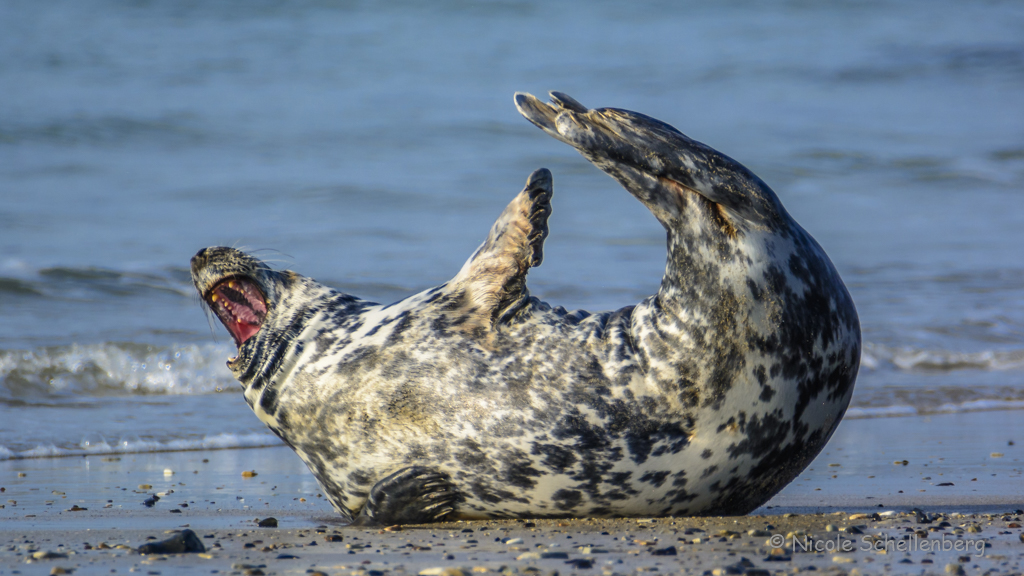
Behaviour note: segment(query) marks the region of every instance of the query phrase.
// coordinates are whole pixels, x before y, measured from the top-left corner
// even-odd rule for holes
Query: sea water
[[[867,418],[1024,407],[1024,4],[998,1],[704,2],[300,2],[236,1],[185,3],[8,0],[0,8],[0,458],[267,445],[278,443],[251,414],[223,362],[234,353],[225,329],[205,315],[189,281],[188,260],[202,246],[230,244],[364,298],[391,302],[453,277],[532,170],[544,166],[554,172],[555,193],[544,264],[529,275],[531,293],[566,308],[611,309],[638,302],[656,289],[664,266],[665,233],[641,205],[570,149],[530,125],[513,109],[512,92],[562,90],[591,107],[618,106],[652,115],[741,161],[770,184],[792,214],[830,254],[858,305],[865,343],[860,376],[848,417]]]

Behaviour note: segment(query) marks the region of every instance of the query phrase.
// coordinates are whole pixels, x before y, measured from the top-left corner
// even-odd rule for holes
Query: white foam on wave
[[[84,441],[76,448],[61,448],[52,444],[40,445],[34,448],[17,452],[0,445],[0,460],[118,454],[166,452],[267,447],[278,446],[282,443],[277,437],[269,433],[239,434],[219,434],[198,439],[182,439],[163,441],[125,440],[112,444],[105,441],[95,442]]]
[[[223,363],[234,353],[228,344],[186,344],[167,346],[119,343],[96,344],[63,346],[14,351],[0,351],[0,399],[38,395],[69,394],[91,395],[117,393],[166,394],[200,394],[218,391],[235,384]]]
[[[886,364],[903,371],[939,371],[972,370],[1005,371],[1024,370],[1024,350],[1005,350],[1001,351],[989,350],[977,352],[959,352],[943,350],[931,350],[906,347],[891,347],[879,344],[865,343],[862,352],[861,367],[874,371]]]

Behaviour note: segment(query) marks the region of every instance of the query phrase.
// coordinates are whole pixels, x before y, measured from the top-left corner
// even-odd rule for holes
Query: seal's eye
[[[265,318],[267,311],[265,299],[256,284],[250,280],[243,277],[232,277],[218,283],[207,294],[206,301],[234,338],[238,347],[258,332]]]

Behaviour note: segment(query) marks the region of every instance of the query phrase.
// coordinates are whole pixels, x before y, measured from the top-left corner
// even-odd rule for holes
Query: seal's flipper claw
[[[447,288],[450,293],[463,293],[471,315],[476,315],[481,322],[468,324],[484,324],[489,327],[499,320],[527,296],[526,277],[529,268],[540,265],[543,259],[543,243],[548,234],[547,220],[551,212],[552,178],[550,171],[542,168],[535,171],[529,177],[525,187],[505,209],[492,227],[486,240],[469,259]]]
[[[448,475],[423,466],[411,466],[402,469],[382,479],[371,488],[366,504],[351,525],[356,526],[386,526],[398,524],[417,524],[438,522],[453,511],[458,500],[458,494]]]
[[[616,179],[651,210],[663,225],[671,229],[688,195],[692,193],[726,208],[733,214],[756,224],[769,225],[783,216],[784,210],[774,193],[764,182],[735,160],[699,142],[692,140],[668,124],[639,113],[613,108],[589,109],[565,94],[551,92],[551,103],[544,103],[532,95],[516,92],[515,102],[520,112],[530,121],[552,136],[571,145],[598,167]]]

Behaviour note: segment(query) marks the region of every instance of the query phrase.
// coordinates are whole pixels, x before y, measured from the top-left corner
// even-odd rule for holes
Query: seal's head
[[[224,247],[211,247],[200,250],[191,260],[191,270],[193,281],[203,301],[224,325],[233,338],[239,350],[257,336],[276,300],[280,281],[280,273],[272,270],[261,261],[236,249]]]

